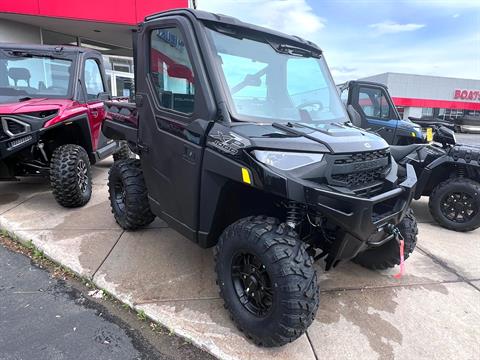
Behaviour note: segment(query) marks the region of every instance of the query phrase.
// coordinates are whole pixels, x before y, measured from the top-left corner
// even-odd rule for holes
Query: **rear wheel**
[[[108,182],[109,192],[109,196],[112,212],[117,222],[123,229],[132,230],[148,225],[154,220],[155,216],[151,211],[148,200],[148,194],[139,160],[135,159],[123,160],[114,163],[110,170]]]
[[[390,268],[400,264],[400,254],[399,245],[395,238],[378,247],[369,249],[357,255],[352,261],[364,267],[374,270],[382,270]],[[417,222],[411,209],[409,209],[401,222],[397,226],[404,239],[404,259],[406,260],[414,250],[416,245],[418,231]]]
[[[240,220],[226,228],[220,238],[215,251],[217,282],[226,308],[239,329],[257,344],[270,347],[283,345],[301,336],[312,322],[319,305],[319,290],[312,257],[307,253],[306,246],[289,227],[273,218],[261,217],[251,217]]]
[[[434,219],[442,226],[448,229],[456,231],[471,231],[480,227],[480,184],[473,180],[465,178],[453,178],[445,181],[436,186],[430,195],[429,204],[430,211]]]
[[[133,158],[133,154],[129,147],[127,142],[125,141],[119,141],[119,148],[113,155],[114,162],[115,161],[126,160],[132,158]]]
[[[92,191],[92,184],[90,162],[88,155],[84,148],[80,146],[72,144],[66,144],[58,147],[53,153],[50,166],[50,181],[55,199],[62,206],[71,208],[83,206],[90,200]]]

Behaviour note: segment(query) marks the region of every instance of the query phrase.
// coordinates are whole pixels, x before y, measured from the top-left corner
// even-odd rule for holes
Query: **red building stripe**
[[[465,110],[475,110],[480,111],[480,101],[472,102],[458,101],[438,100],[420,99],[410,98],[392,97],[393,102],[396,106],[409,107],[432,108],[456,109]]]
[[[183,8],[188,7],[188,0],[88,0],[76,1],[54,0],[6,0],[0,2],[0,12],[13,13],[27,15],[62,18],[77,20],[134,25],[142,21],[147,16],[156,13],[175,8]]]

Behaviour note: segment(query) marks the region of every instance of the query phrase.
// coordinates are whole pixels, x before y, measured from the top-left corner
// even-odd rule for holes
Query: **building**
[[[372,81],[381,83],[387,86],[390,94],[401,116],[406,120],[408,117],[430,119],[440,119],[456,123],[458,120],[477,121],[480,126],[480,80],[432,76],[395,73],[390,72],[362,78],[361,80]]]
[[[112,95],[126,96],[133,77],[132,38],[131,32],[139,22],[143,21],[145,16],[174,8],[194,7],[194,0],[89,0],[75,1],[53,0],[14,0],[14,1],[0,1],[0,42],[60,45],[74,45],[92,48],[99,51],[104,55],[106,71],[111,88]]]

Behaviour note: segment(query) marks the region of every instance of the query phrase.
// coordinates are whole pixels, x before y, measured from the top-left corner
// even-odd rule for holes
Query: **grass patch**
[[[141,321],[146,321],[147,319],[147,317],[144,311],[142,310],[137,310],[137,318]]]

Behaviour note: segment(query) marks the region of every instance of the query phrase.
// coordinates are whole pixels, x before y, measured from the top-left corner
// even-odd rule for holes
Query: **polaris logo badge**
[[[370,148],[373,146],[369,143],[364,143],[364,145],[366,148]]]

